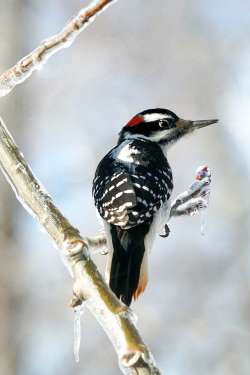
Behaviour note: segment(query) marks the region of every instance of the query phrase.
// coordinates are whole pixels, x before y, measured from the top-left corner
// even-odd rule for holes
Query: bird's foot
[[[169,226],[166,224],[165,223],[162,233],[161,232],[160,237],[165,238],[169,236],[170,232]]]

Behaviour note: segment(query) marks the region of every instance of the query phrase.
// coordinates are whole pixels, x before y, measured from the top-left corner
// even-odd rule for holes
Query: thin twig
[[[107,244],[107,240],[104,232],[100,234],[95,236],[96,237],[89,237],[85,239],[92,254],[95,253],[106,254],[108,253]]]
[[[74,294],[80,301],[86,301],[85,304],[102,326],[109,337],[118,355],[120,367],[124,374],[140,374],[138,375],[160,374],[154,363],[153,357],[142,340],[133,322],[133,315],[130,309],[120,302],[108,287],[88,254],[88,239],[84,240],[81,236],[78,230],[71,225],[54,204],[51,198],[35,177],[32,172],[7,129],[2,120],[0,120],[0,165],[4,174],[11,185],[18,199],[29,212],[35,217],[48,233],[62,252],[64,261],[74,279]],[[103,244],[103,237],[100,237],[100,243]]]
[[[71,20],[67,24],[59,33],[44,41],[35,49],[29,54],[23,58],[14,66],[5,72],[0,77],[0,96],[4,96],[10,93],[11,90],[17,85],[23,82],[28,78],[29,78],[34,71],[40,69],[43,64],[54,54],[60,50],[68,47],[73,43],[76,38],[95,18],[98,15],[109,5],[117,0],[98,0],[92,2],[88,7],[81,9],[77,15]]]

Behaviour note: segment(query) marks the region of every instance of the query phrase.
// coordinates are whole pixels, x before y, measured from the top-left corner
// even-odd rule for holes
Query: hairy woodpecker
[[[148,281],[148,253],[153,243],[154,238],[168,220],[170,208],[170,199],[173,186],[172,172],[166,157],[166,153],[169,147],[185,135],[195,130],[217,122],[217,120],[189,121],[181,119],[174,113],[166,109],[157,108],[143,111],[132,118],[121,130],[117,145],[99,162],[93,183],[93,194],[97,210],[103,222],[109,249],[109,256],[106,269],[106,277],[112,290],[128,307],[133,299],[137,299],[145,289]]]

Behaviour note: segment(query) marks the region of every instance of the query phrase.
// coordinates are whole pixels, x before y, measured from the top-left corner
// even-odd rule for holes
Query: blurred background
[[[200,235],[200,216],[173,220],[170,224],[171,234],[167,239],[157,238],[150,260],[150,283],[144,296],[134,305],[140,331],[151,349],[163,374],[174,375],[250,375],[250,250],[249,246],[250,108],[250,2],[242,0],[188,0],[170,1],[120,0],[84,31],[71,48],[57,53],[42,69],[0,101],[0,112],[32,167],[34,172],[52,195],[56,203],[73,224],[85,235],[94,235],[99,229],[91,194],[92,179],[98,160],[116,143],[118,131],[134,114],[147,108],[167,107],[185,118],[195,119],[220,118],[220,124],[203,130],[177,144],[169,153],[169,161],[173,168],[175,183],[174,195],[184,191],[193,180],[195,168],[205,163],[212,169],[212,191],[205,236]],[[49,238],[16,200],[4,178],[0,175],[0,372],[7,375],[48,375],[61,374],[114,375],[119,373],[116,356],[103,331],[87,311],[82,320],[82,340],[79,365],[75,363],[73,355],[73,314],[68,305],[71,294],[72,282]],[[66,0],[43,1],[29,0],[0,0],[0,72],[5,70],[38,45],[40,41],[56,33],[88,1]],[[106,256],[99,255],[94,258],[102,271]]]

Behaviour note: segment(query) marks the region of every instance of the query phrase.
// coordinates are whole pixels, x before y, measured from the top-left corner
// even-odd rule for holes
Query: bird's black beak
[[[198,129],[214,124],[218,122],[218,119],[213,119],[209,120],[203,120],[195,121],[191,121],[190,127],[193,129]]]
[[[205,120],[192,121],[188,120],[179,119],[176,124],[176,127],[183,130],[183,131],[188,132],[193,130],[198,129],[214,124],[218,122],[218,120],[217,119]]]

